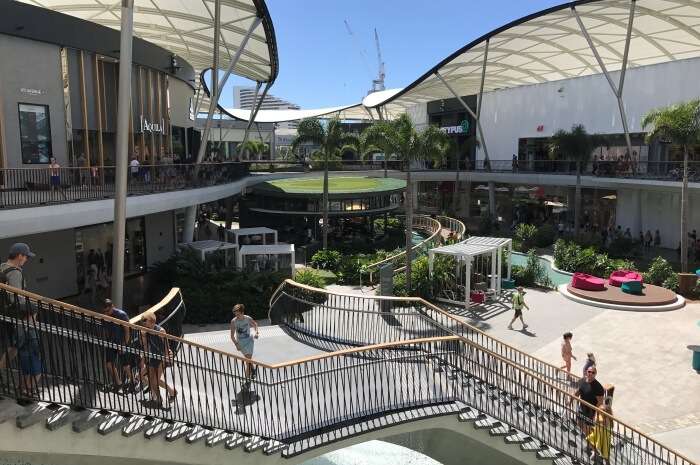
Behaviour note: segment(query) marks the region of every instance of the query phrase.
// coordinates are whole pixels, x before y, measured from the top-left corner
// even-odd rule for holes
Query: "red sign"
[[[538,125],[536,129],[538,133],[539,132],[543,132],[544,130],[544,125]]]

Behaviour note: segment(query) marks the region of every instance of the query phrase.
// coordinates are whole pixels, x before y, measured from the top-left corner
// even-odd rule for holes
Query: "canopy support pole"
[[[256,101],[258,95],[259,89],[262,83],[258,81],[254,98],[254,107],[249,119],[244,135],[241,145],[245,144],[247,142],[251,127],[257,116],[258,112],[271,85],[271,83],[267,81],[259,100]]]
[[[111,298],[116,307],[123,307],[124,262],[125,256],[127,174],[129,139],[129,126],[131,94],[132,60],[133,30],[133,8],[134,0],[121,0],[121,15],[119,69],[117,115],[117,124],[115,190],[113,234],[114,239],[112,254],[113,258],[112,269],[112,287]]]
[[[471,296],[470,298],[471,292],[471,266],[472,256],[466,256],[465,265],[465,308],[469,309],[471,305]]]
[[[219,55],[219,46],[221,19],[220,16],[220,0],[216,0],[215,5],[214,40],[213,66],[212,73],[212,94],[210,98],[210,103],[206,119],[196,160],[196,164],[200,164],[204,157],[214,112],[218,104],[219,97],[229,77],[239,60],[243,52],[248,41],[257,27],[262,22],[262,18],[256,18],[252,23],[242,40],[238,49],[231,59],[229,66],[220,83],[218,79]],[[185,222],[183,232],[183,242],[189,242],[193,240],[197,204],[187,207],[185,215]],[[195,168],[195,177],[198,171]]]
[[[497,289],[497,294],[500,295],[502,290],[501,274],[502,266],[503,247],[501,245],[497,250],[497,271],[496,275],[497,275],[496,281]]]
[[[510,282],[511,278],[512,266],[512,242],[511,240],[508,244],[508,263],[507,274],[507,278]]]
[[[615,84],[601,57],[576,8],[572,5],[571,9],[578,23],[580,29],[607,80],[609,85],[617,100],[625,137],[628,153],[631,159],[633,153],[628,123],[623,98],[624,81],[628,64],[629,51],[635,13],[636,0],[630,0],[630,6],[623,59],[620,71],[620,75],[619,84]]]
[[[497,261],[497,253],[499,249],[497,248],[492,251],[491,256],[491,288],[494,292],[498,293],[498,288],[496,276],[497,270],[496,271]]]

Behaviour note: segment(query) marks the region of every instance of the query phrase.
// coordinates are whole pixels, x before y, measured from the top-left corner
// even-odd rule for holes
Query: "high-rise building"
[[[234,108],[236,108],[252,110],[256,98],[255,91],[255,87],[238,86],[234,86]],[[300,106],[280,98],[268,93],[265,97],[260,108],[262,110],[281,110],[288,109],[299,110]],[[294,121],[292,122],[279,123],[278,127],[283,128],[295,129],[299,124]],[[258,94],[258,99],[261,94]]]

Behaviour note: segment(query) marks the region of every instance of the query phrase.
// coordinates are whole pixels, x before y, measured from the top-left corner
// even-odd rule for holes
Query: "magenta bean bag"
[[[641,284],[643,281],[642,275],[637,272],[629,270],[618,270],[610,274],[609,280],[609,284],[613,286],[620,287],[624,283],[630,281],[639,281]]]
[[[601,291],[606,289],[604,279],[580,272],[575,272],[572,278],[571,286],[577,289],[595,291]]]

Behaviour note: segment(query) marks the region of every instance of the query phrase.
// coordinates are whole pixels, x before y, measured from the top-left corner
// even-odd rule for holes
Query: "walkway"
[[[491,335],[547,361],[559,365],[561,359],[560,354],[561,335],[568,330],[574,333],[572,344],[578,360],[573,363],[572,372],[580,375],[586,352],[594,352],[598,363],[598,379],[616,386],[614,408],[615,416],[645,432],[658,436],[659,440],[700,462],[700,444],[695,440],[700,430],[700,376],[690,368],[691,353],[685,346],[700,343],[700,303],[690,303],[685,308],[671,312],[655,313],[627,312],[591,307],[573,302],[553,291],[527,290],[526,301],[532,310],[525,310],[524,317],[529,326],[524,332],[519,322],[515,322],[513,331],[506,329],[513,313],[508,307],[490,308],[484,316],[477,311],[462,317],[469,323],[477,325]]]

